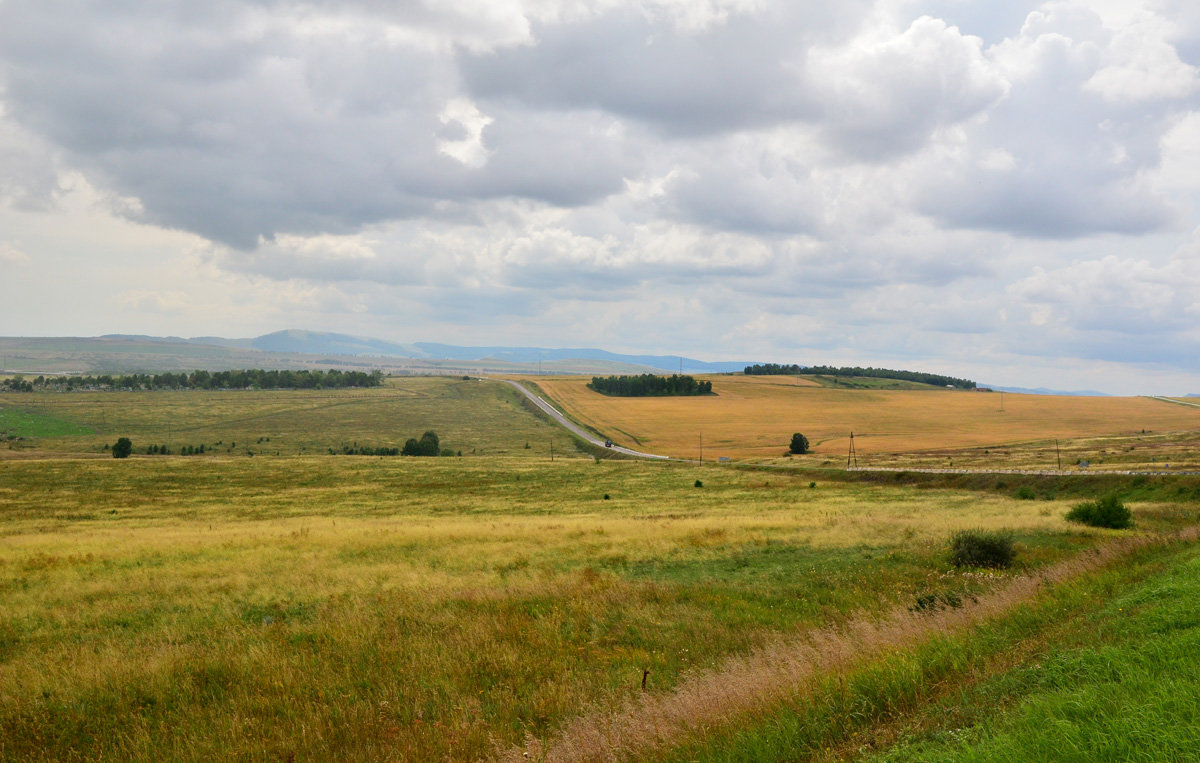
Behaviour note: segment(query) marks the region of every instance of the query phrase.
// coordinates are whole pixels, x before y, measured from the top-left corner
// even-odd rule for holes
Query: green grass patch
[[[852,759],[882,763],[954,761],[1005,761],[1186,760],[1200,747],[1200,733],[1195,722],[1200,704],[1200,548],[1175,546],[1146,550],[1046,592],[1032,604],[960,635],[938,636],[852,670],[825,675],[783,707],[725,729],[711,730],[675,750],[666,760],[693,761],[808,760]]]
[[[975,712],[949,712],[948,716],[965,723],[953,725],[937,724],[909,734],[888,751],[866,758],[877,763],[1034,760],[1059,761],[1134,760],[1192,760],[1200,746],[1200,728],[1194,720],[1200,715],[1200,554],[1193,548],[1177,555],[1169,567],[1140,584],[1103,601],[1099,610],[1081,620],[1086,629],[1064,637],[1067,643],[952,698],[942,709],[959,705],[976,706]],[[1003,712],[989,710],[999,704]]]
[[[95,434],[95,429],[64,417],[43,411],[35,411],[16,407],[10,404],[2,404],[0,408],[0,440],[18,438],[45,438],[78,436]]]

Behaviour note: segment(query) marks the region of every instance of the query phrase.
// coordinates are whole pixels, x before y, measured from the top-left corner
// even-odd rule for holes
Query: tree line
[[[668,377],[649,374],[620,376],[594,377],[587,386],[595,391],[608,395],[633,397],[642,396],[675,396],[712,394],[712,381],[699,381],[689,375],[680,375],[674,374]]]
[[[857,377],[880,378],[909,381],[939,386],[951,386],[962,389],[976,389],[976,382],[969,380],[931,373],[864,367],[801,366],[796,364],[786,365],[768,363],[747,366],[743,372],[748,375],[825,375],[839,377]]]
[[[278,370],[248,369],[244,370],[212,371],[201,370],[174,373],[83,376],[39,376],[30,382],[19,375],[0,382],[0,388],[18,392],[31,392],[36,389],[57,391],[125,389],[129,390],[182,389],[325,389],[379,387],[383,382],[383,373],[377,370],[371,372],[330,370]]]

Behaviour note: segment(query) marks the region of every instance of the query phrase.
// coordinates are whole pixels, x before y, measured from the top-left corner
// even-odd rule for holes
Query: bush
[[[112,454],[114,458],[126,458],[131,454],[133,447],[131,440],[126,437],[120,437],[112,447]]]
[[[957,567],[975,567],[1006,568],[1010,566],[1016,554],[1013,538],[1010,533],[973,530],[958,532],[952,537],[950,547],[950,563]]]
[[[1016,498],[1023,500],[1032,500],[1036,498],[1036,492],[1030,485],[1021,485],[1016,492]]]
[[[1129,528],[1132,524],[1132,515],[1130,511],[1116,495],[1109,495],[1102,498],[1077,504],[1066,515],[1067,521],[1098,527],[1117,529]]]
[[[809,448],[809,440],[801,433],[794,433],[791,440],[789,452],[793,454],[804,454],[808,452]]]

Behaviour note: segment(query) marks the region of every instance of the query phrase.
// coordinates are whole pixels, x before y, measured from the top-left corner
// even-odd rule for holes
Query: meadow
[[[1002,468],[1056,468],[1061,455],[1065,467],[1086,459],[1095,466],[1121,464],[1121,468],[1174,462],[1173,468],[1199,468],[1196,433],[1200,428],[1200,407],[1179,405],[1151,398],[1067,397],[937,389],[911,390],[847,389],[818,386],[807,377],[724,375],[710,377],[715,395],[693,397],[619,398],[600,395],[587,388],[583,377],[538,377],[531,379],[577,421],[625,445],[655,453],[691,459],[705,459],[777,460],[785,453],[793,432],[802,432],[809,438],[813,452],[799,461],[809,466],[845,466],[852,432],[859,465],[904,466],[945,466],[949,460]]]
[[[0,394],[0,458],[48,453],[106,455],[104,448],[121,436],[130,437],[139,455],[150,445],[160,445],[177,454],[183,446],[204,444],[211,455],[283,455],[324,454],[347,447],[402,447],[406,440],[431,429],[438,433],[444,448],[475,455],[527,455],[548,453],[552,438],[570,450],[570,441],[559,429],[528,414],[518,394],[504,386],[460,377],[401,377],[388,380],[384,388],[335,390],[290,390],[42,392]]]
[[[0,760],[221,759],[472,760],[551,750],[580,719],[607,717],[648,698],[670,703],[680,692],[726,680],[730,665],[751,664],[792,641],[923,608],[921,602],[974,602],[1092,556],[1088,551],[1196,523],[1199,478],[1026,478],[1037,498],[1018,496],[1015,481],[847,474],[832,469],[604,460],[575,447],[499,383],[430,378],[396,380],[384,391],[90,393],[4,396],[0,403],[18,437],[0,460]],[[708,717],[709,735],[666,738],[654,753],[727,759],[731,749],[770,749],[802,706],[838,711],[859,700],[839,668],[798,695],[783,693],[730,725]],[[999,669],[983,670],[896,631],[908,682],[851,684],[880,697],[940,699],[938,687],[974,691]],[[982,640],[980,665],[1032,638],[1053,652],[1058,588],[1038,586],[1015,612],[1043,612],[1042,620],[1015,630],[969,630],[954,638]],[[946,559],[946,541],[958,529],[1011,530],[1020,550],[1015,568],[997,571],[954,568]],[[1098,530],[1065,523],[1062,515],[1080,497],[1116,490],[1132,503],[1137,523],[1134,531]],[[428,428],[463,457],[422,458],[327,455],[340,442],[391,445]],[[1123,590],[1175,549],[1167,547],[1083,577],[1080,591]],[[859,726],[891,740],[899,718],[919,718],[922,702],[896,699],[887,718],[864,715]],[[167,435],[175,442],[222,444],[200,456],[150,456],[138,449]],[[818,759],[826,747],[850,758],[852,729],[837,726],[808,751]],[[134,438],[134,458],[106,458],[102,446],[120,434]],[[889,677],[890,648],[876,662],[851,668]],[[697,706],[720,707],[718,694],[687,695]]]

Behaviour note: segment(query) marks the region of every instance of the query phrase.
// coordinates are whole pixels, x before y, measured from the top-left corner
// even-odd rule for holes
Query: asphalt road
[[[596,438],[569,420],[564,415],[545,400],[532,392],[516,381],[502,379],[496,381],[502,381],[516,388],[540,409],[561,426],[579,437],[596,446],[605,447],[604,441]],[[612,445],[607,449],[634,457],[661,460],[668,460],[669,456],[641,452],[620,446]]]

